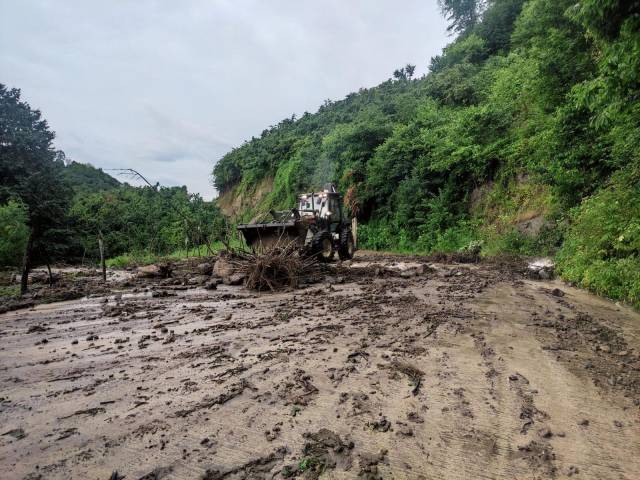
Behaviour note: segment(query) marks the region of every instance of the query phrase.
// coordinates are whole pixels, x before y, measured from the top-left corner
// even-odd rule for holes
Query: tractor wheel
[[[341,260],[349,260],[353,258],[355,250],[355,247],[352,234],[350,229],[346,228],[341,231],[340,237],[340,242],[338,252],[339,256]]]
[[[312,239],[311,248],[312,255],[320,261],[325,262],[330,262],[333,258],[334,254],[333,241],[331,234],[325,231],[316,233]]]

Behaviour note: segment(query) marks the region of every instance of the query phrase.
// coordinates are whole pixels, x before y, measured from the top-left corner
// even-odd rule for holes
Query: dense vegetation
[[[143,253],[166,254],[178,249],[193,248],[218,239],[224,227],[224,220],[213,202],[206,202],[197,194],[190,194],[185,187],[133,187],[125,185],[116,188],[94,193],[80,193],[75,196],[69,214],[83,254],[95,258],[99,255],[97,237],[101,235],[108,249],[108,256],[112,257],[124,254],[138,254]]]
[[[113,257],[126,253],[165,254],[180,248],[188,248],[210,243],[220,236],[225,222],[214,203],[204,201],[199,195],[188,193],[185,187],[164,188],[159,186],[135,187],[120,182],[104,172],[89,165],[67,161],[63,153],[54,149],[52,143],[54,135],[39,112],[20,99],[20,91],[0,86],[0,266],[21,266],[28,271],[33,265],[61,261],[95,261],[99,258],[98,239],[103,239],[106,256]]]
[[[393,77],[376,87],[349,94],[342,101],[326,101],[316,113],[288,118],[227,154],[214,168],[215,185],[222,195],[221,205],[245,205],[238,215],[248,218],[258,211],[292,206],[297,193],[333,180],[340,187],[353,214],[361,220],[360,241],[363,247],[425,252],[481,245],[486,254],[508,251],[530,254],[557,254],[559,271],[567,278],[604,294],[640,305],[640,9],[639,1],[605,0],[441,0],[441,7],[458,37],[430,62],[429,74],[416,80],[411,64],[394,72]]]
[[[377,87],[352,93],[339,101],[326,100],[316,113],[287,118],[226,155],[213,169],[221,207],[245,220],[266,209],[291,207],[298,193],[332,181],[344,192],[349,211],[360,219],[359,240],[362,247],[427,253],[480,247],[485,255],[507,252],[555,255],[562,276],[602,294],[640,305],[640,10],[639,0],[438,0],[456,39],[430,62],[428,75],[415,79],[415,65],[406,65]],[[54,135],[40,113],[20,99],[20,90],[0,87],[0,266],[26,266],[58,260],[95,260],[98,256],[98,238],[103,239],[109,258],[127,253],[160,254],[209,242],[220,236],[225,222],[216,206],[181,187],[132,187],[89,165],[71,162],[53,148]]]

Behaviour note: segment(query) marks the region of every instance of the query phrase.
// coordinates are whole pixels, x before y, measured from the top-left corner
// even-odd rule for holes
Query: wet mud
[[[123,276],[106,288],[79,299],[33,306],[0,314],[0,477],[4,479],[179,479],[346,478],[545,479],[549,478],[640,479],[640,313],[555,281],[531,280],[515,262],[472,263],[466,258],[430,258],[359,254],[355,261],[335,268],[319,281],[279,293],[258,293],[225,284],[207,290],[207,278],[180,277],[139,281]]]

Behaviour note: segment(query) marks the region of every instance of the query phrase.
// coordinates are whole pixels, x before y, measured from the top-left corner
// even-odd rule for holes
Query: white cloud
[[[418,73],[425,73],[429,60],[447,43],[446,26],[437,9],[436,0],[329,0],[310,2],[295,0],[194,0],[179,2],[152,0],[125,1],[71,0],[19,0],[5,2],[0,20],[0,82],[23,89],[23,98],[41,110],[57,134],[56,145],[74,160],[105,168],[134,167],[156,182],[185,185],[210,199],[215,193],[208,177],[215,162],[227,151],[295,112],[315,111],[325,98],[339,99],[361,87],[371,87],[388,78],[394,69],[408,63],[418,64]]]

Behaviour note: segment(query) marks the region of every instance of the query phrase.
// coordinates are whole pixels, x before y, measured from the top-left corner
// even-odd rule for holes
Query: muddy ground
[[[640,479],[640,314],[556,281],[529,280],[510,265],[437,263],[416,259],[361,255],[352,265],[320,282],[290,292],[257,294],[238,286],[221,285],[212,291],[180,281],[113,282],[113,293],[2,313],[0,319],[0,479],[230,479],[299,478],[532,479],[537,478]]]

